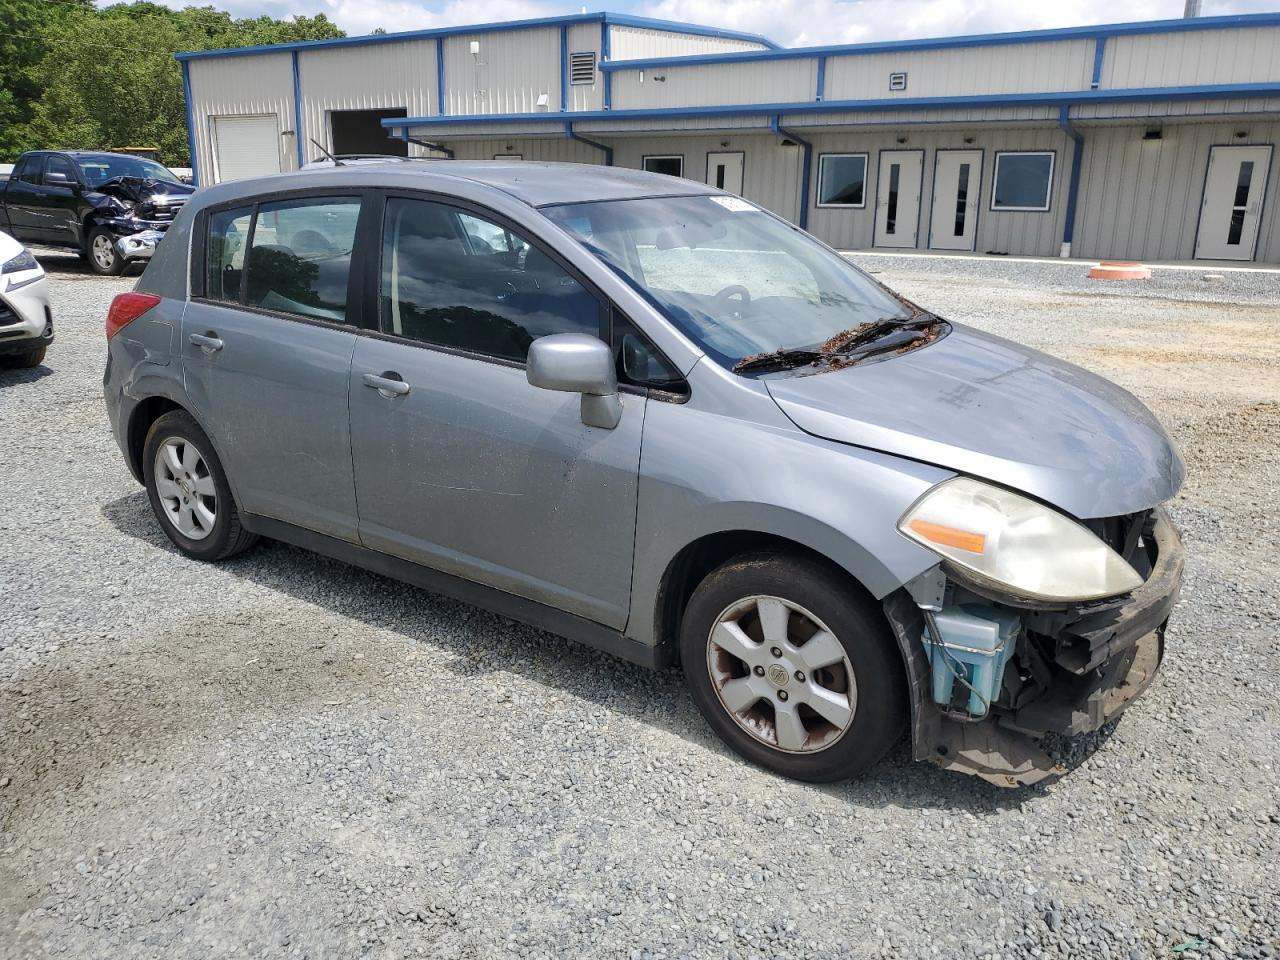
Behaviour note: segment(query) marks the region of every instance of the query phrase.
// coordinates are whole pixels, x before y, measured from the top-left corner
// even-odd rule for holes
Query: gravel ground
[[[1154,283],[1103,288],[1079,279],[1079,266],[867,256],[862,263],[927,307],[1059,354],[1118,380],[1152,406],[1179,441],[1191,473],[1173,511],[1185,534],[1189,568],[1162,678],[1070,776],[1047,787],[1010,792],[910,761],[904,744],[863,781],[821,788],[788,782],[741,763],[717,742],[695,713],[676,671],[653,674],[495,616],[274,543],[218,567],[183,560],[162,536],[110,437],[100,394],[105,304],[132,281],[90,278],[74,260],[49,256],[59,334],[44,368],[0,373],[0,908],[0,957],[27,957],[1031,957],[1264,957],[1280,948],[1279,641],[1277,637],[1280,445],[1280,279],[1274,274],[1158,274]]]

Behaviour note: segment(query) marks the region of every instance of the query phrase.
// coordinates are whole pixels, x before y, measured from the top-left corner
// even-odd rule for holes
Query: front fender
[[[661,642],[656,603],[670,562],[686,546],[711,534],[742,531],[773,535],[799,543],[838,564],[879,600],[938,563],[936,555],[899,534],[895,522],[920,495],[955,474],[937,467],[815,438],[789,427],[739,420],[681,405],[650,403],[647,410],[641,459],[632,603],[627,635],[648,645]]]

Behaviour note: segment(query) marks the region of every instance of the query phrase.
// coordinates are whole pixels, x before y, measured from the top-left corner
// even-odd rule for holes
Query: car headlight
[[[904,535],[943,556],[962,571],[1028,599],[1048,601],[1078,601],[1119,595],[1141,586],[1143,580],[1125,560],[1082,524],[1027,497],[966,477],[958,477],[933,487],[907,511],[897,526]]]
[[[0,265],[0,274],[17,273],[39,268],[39,264],[31,253],[24,249],[17,255]]]

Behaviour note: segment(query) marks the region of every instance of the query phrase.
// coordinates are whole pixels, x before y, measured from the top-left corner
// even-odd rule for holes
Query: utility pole
[[[1194,18],[1200,16],[1200,8],[1201,4],[1200,0],[1186,0],[1184,11],[1184,18]]]

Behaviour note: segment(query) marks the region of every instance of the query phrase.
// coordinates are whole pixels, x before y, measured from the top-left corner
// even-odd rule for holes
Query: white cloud
[[[1120,5],[1113,0],[1078,0],[1052,3],[1021,0],[650,0],[638,6],[636,13],[667,19],[700,23],[764,34],[784,46],[817,45],[998,32],[1182,17],[1184,0],[1131,0]],[[1278,0],[1202,0],[1202,15],[1260,12],[1278,9]]]

